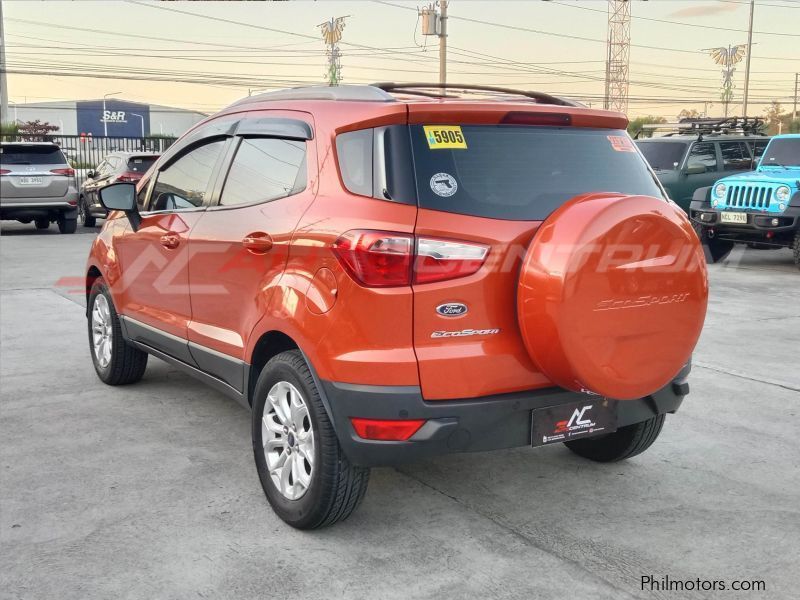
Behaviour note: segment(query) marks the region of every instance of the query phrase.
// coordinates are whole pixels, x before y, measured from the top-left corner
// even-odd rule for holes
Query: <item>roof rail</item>
[[[644,131],[668,131],[665,138],[676,134],[697,134],[701,140],[703,135],[713,134],[740,133],[744,135],[762,135],[766,124],[761,117],[725,117],[723,118],[684,118],[675,123],[645,124],[634,134],[634,139],[638,139],[640,134]]]
[[[535,100],[539,103],[566,106],[583,106],[573,101],[540,92],[523,90],[501,87],[469,84],[435,83],[405,83],[379,82],[371,85],[386,92],[392,92],[440,98],[459,97],[446,94],[446,90],[480,91],[521,96]],[[427,90],[441,90],[431,92]]]
[[[341,86],[310,86],[291,88],[258,94],[241,99],[230,106],[234,106],[265,101],[294,100],[322,100],[387,102],[396,101],[390,94],[373,86],[367,85],[343,85]]]

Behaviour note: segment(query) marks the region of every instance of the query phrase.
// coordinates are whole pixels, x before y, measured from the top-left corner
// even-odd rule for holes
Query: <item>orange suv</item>
[[[475,86],[378,84],[371,86],[308,87],[247,97],[194,127],[164,153],[137,185],[119,182],[100,190],[101,203],[112,212],[92,246],[87,267],[87,316],[91,354],[98,377],[108,385],[132,384],[144,375],[148,354],[164,360],[231,396],[251,410],[254,460],[266,497],[277,514],[291,526],[307,529],[332,524],[350,515],[364,497],[370,468],[448,453],[561,443],[591,461],[613,461],[632,457],[650,446],[687,393],[691,354],[703,325],[707,300],[707,274],[701,246],[684,213],[671,202],[626,132],[627,118],[545,94]]]

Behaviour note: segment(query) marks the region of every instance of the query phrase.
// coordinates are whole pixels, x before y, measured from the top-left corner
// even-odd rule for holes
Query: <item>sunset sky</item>
[[[343,83],[438,80],[438,39],[421,35],[415,10],[428,3],[393,0],[385,2],[180,2],[158,3],[140,1],[80,2],[3,0],[11,102],[42,102],[59,99],[89,99],[120,91],[119,98],[211,112],[254,90],[322,82],[325,71],[325,48],[318,25],[329,18],[348,15],[341,46]],[[605,0],[573,1],[450,1],[448,69],[450,82],[493,84],[537,90],[590,100],[595,106],[602,105],[607,17]],[[684,107],[703,109],[703,100],[719,102],[720,70],[703,49],[747,42],[749,3],[743,0],[651,0],[632,2],[630,115],[655,114],[673,117]],[[795,72],[800,71],[800,1],[756,0],[751,83],[751,114],[759,114],[775,98],[791,111]],[[740,104],[744,71],[744,60],[736,72],[736,100]],[[722,113],[718,103],[709,113]]]

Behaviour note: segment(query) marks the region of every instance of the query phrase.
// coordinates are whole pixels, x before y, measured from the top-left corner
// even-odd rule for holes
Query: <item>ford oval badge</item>
[[[442,316],[451,317],[460,316],[466,314],[468,310],[467,304],[452,302],[443,304],[436,307],[436,312]]]

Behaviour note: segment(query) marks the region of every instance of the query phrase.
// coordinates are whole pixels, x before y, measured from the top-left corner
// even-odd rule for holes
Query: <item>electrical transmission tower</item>
[[[343,17],[333,18],[329,21],[323,23],[318,26],[321,30],[323,39],[327,45],[326,54],[328,61],[328,68],[325,77],[331,87],[338,85],[341,80],[341,69],[340,54],[338,44],[342,37],[346,16]]]
[[[630,45],[630,22],[631,16],[629,0],[608,0],[608,30],[605,99],[604,105],[606,109],[627,113],[628,105]]]

